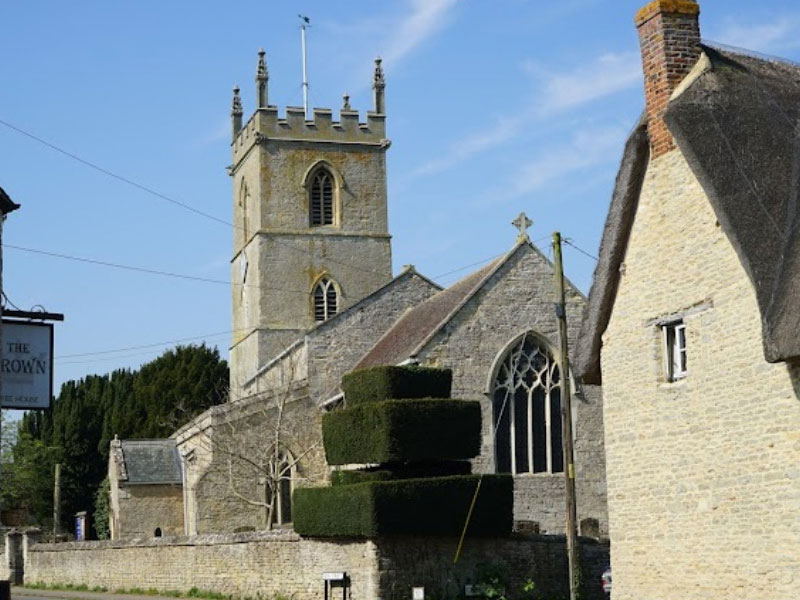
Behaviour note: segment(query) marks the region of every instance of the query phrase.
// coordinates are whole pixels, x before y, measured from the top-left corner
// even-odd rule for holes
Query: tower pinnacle
[[[242,119],[243,111],[241,99],[239,95],[240,90],[237,84],[233,89],[233,94],[231,114],[232,120],[232,133],[234,140],[242,128]]]
[[[385,114],[385,96],[384,98],[385,82],[384,73],[381,65],[382,61],[381,57],[376,57],[372,84],[374,104],[373,102],[374,112],[381,114]]]
[[[269,78],[268,71],[265,59],[265,52],[263,48],[260,48],[258,52],[259,60],[258,60],[256,80],[257,92],[257,108],[266,108],[268,105],[268,80]]]

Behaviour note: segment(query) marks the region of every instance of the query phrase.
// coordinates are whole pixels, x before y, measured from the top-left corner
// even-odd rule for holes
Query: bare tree
[[[281,367],[286,372],[261,392],[214,407],[176,432],[188,469],[194,469],[197,476],[194,491],[198,508],[204,503],[215,503],[219,514],[219,505],[228,506],[232,514],[211,524],[210,529],[248,520],[246,506],[258,515],[256,527],[265,530],[291,521],[291,489],[299,481],[311,482],[324,479],[325,463],[322,450],[319,409],[309,397],[305,379],[297,378],[291,355]]]

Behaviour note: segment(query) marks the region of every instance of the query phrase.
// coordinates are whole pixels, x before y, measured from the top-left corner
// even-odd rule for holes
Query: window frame
[[[492,421],[494,429],[494,462],[496,472],[508,472],[514,475],[551,475],[563,473],[563,427],[561,412],[562,401],[561,394],[560,369],[555,352],[545,340],[530,330],[517,337],[500,352],[495,361],[488,384],[487,393],[492,403]],[[525,377],[533,367],[529,357],[524,360],[528,368],[523,374],[516,370],[527,344],[544,359],[544,366],[540,368],[534,385],[523,384]],[[517,392],[523,388],[525,406],[522,427],[526,439],[525,456],[517,457]],[[537,436],[535,423],[535,394],[538,389],[543,396],[537,400],[543,402],[544,424],[544,439],[540,439],[541,433]],[[545,453],[545,468],[537,470],[536,461],[536,446],[543,446]],[[501,452],[498,446],[508,443],[508,471],[499,464]],[[559,448],[553,446],[556,428],[558,432]],[[505,397],[501,403],[497,394],[505,388]],[[507,383],[510,369],[512,373],[511,384]],[[554,415],[554,400],[558,405]],[[501,428],[508,429],[507,433],[501,432]],[[556,465],[558,455],[562,460]]]
[[[310,172],[308,180],[308,194],[309,226],[313,228],[331,226],[337,226],[337,180],[332,170],[323,165],[319,165]],[[326,212],[325,187],[326,183],[330,185],[330,194],[328,210]],[[320,185],[319,199],[315,200],[315,195],[317,183],[322,178],[326,179]],[[317,201],[319,202],[319,222],[315,222],[315,210]]]
[[[317,280],[312,289],[311,294],[312,315],[313,319],[316,324],[322,323],[327,321],[341,312],[341,293],[338,285],[333,278],[327,275],[323,275]],[[318,314],[317,293],[321,289],[322,307],[322,319],[318,318]],[[335,305],[332,310],[330,306],[331,292],[333,295]]]
[[[661,325],[662,335],[663,373],[666,381],[672,383],[680,381],[686,378],[688,374],[688,358],[686,328],[686,322],[682,319],[677,319]]]

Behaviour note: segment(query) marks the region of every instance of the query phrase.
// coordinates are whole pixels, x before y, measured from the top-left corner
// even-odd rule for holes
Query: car
[[[611,594],[612,584],[612,570],[610,565],[604,571],[601,576],[601,583],[603,591],[606,596],[610,598]]]

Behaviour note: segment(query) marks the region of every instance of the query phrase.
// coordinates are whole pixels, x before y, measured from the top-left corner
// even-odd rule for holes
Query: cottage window
[[[666,380],[672,382],[684,378],[687,374],[687,360],[685,323],[681,320],[662,325],[662,332],[664,352],[664,362],[665,376]]]
[[[316,322],[322,322],[327,320],[337,314],[339,309],[339,295],[335,283],[327,277],[323,277],[315,286],[313,292],[314,318]]]
[[[493,395],[493,420],[496,428],[495,445],[496,467],[498,472],[509,472],[513,474],[563,472],[562,428],[561,419],[560,375],[558,365],[546,348],[532,333],[527,333],[503,355],[494,380]]]
[[[309,189],[310,225],[315,226],[332,225],[334,221],[333,211],[334,207],[334,179],[331,173],[326,169],[321,167],[315,171],[311,179],[311,184]]]

